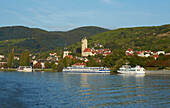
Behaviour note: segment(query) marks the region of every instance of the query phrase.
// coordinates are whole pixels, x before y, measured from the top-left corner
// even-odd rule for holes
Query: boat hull
[[[63,72],[78,73],[110,73],[110,70],[87,70],[81,69],[83,70],[77,69],[79,70],[73,69],[63,69]]]
[[[18,66],[20,67],[16,70],[19,72],[33,72],[33,71],[32,67],[28,66]]]
[[[118,73],[127,74],[139,74],[137,73],[141,74],[144,74],[146,72],[144,71],[117,71]]]
[[[33,70],[16,70],[19,72],[33,72]]]

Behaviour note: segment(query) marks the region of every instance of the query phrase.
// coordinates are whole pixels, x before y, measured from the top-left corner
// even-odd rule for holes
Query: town
[[[34,54],[30,54],[30,52],[28,56],[32,59],[27,59],[27,61],[25,61],[29,63],[25,64],[21,63],[23,58],[22,57],[22,53],[19,58],[19,56],[15,56],[13,55],[12,61],[9,60],[11,57],[10,53],[8,57],[3,56],[5,55],[0,55],[0,67],[1,69],[12,68],[18,68],[18,66],[22,65],[22,66],[26,65],[30,65],[34,67],[36,69],[51,69],[56,70],[54,69],[61,68],[57,70],[61,72],[63,67],[67,67],[73,65],[77,63],[85,63],[85,65],[90,66],[96,66],[113,67],[114,64],[115,66],[115,63],[111,64],[106,62],[110,62],[106,60],[111,56],[113,55],[114,57],[115,52],[113,52],[108,48],[104,48],[104,46],[103,45],[99,43],[95,43],[93,48],[88,48],[88,41],[86,37],[84,37],[81,42],[81,51],[78,52],[81,52],[81,56],[73,56],[71,51],[69,50],[65,47],[63,51],[63,56],[59,56],[56,52],[51,52],[46,59],[36,59],[36,55]],[[170,56],[170,53],[166,53],[165,51],[161,51],[153,52],[150,50],[139,51],[135,51],[132,49],[128,48],[122,55],[129,56],[136,56],[144,58],[154,58],[154,60],[158,60],[159,56],[159,55],[163,55],[166,58]],[[169,61],[166,61],[166,63],[163,63],[165,67],[169,67]],[[92,61],[94,61],[96,62],[92,64]],[[111,59],[114,60],[119,60],[117,59]],[[61,64],[62,64],[62,66],[58,66]],[[18,63],[16,62],[13,61],[18,61]],[[70,60],[72,61],[69,61]],[[15,64],[16,63],[18,64]]]

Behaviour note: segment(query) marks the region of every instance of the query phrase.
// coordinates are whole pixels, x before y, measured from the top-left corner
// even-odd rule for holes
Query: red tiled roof
[[[64,57],[68,57],[72,59],[74,57],[71,55],[67,55]]]
[[[104,52],[101,50],[98,51],[99,55],[100,54]]]
[[[107,52],[103,54],[107,55],[110,55],[112,53],[110,52]]]
[[[130,49],[126,49],[129,51],[133,51],[133,50],[129,48]]]
[[[133,56],[135,54],[128,54],[130,53],[126,54],[129,56]]]
[[[83,52],[91,52],[91,49],[90,48],[86,48]]]
[[[139,51],[138,50],[137,54],[141,54],[143,52]]]
[[[159,55],[155,55],[152,57],[157,58],[159,57]]]
[[[110,51],[110,49],[104,49],[104,51]]]

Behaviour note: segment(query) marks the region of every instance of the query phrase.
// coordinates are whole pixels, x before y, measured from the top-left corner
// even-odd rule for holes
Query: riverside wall
[[[161,74],[170,75],[170,70],[146,70],[146,73],[144,74],[160,74],[163,75]]]

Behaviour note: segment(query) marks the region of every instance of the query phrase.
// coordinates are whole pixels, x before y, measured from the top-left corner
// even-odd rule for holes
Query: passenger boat
[[[77,63],[71,66],[72,67],[63,68],[63,72],[80,73],[110,73],[110,69],[105,67],[86,67],[85,63]]]
[[[19,69],[18,67],[17,71],[22,72],[33,72],[33,70],[31,66],[19,66]]]
[[[132,67],[129,65],[123,65],[122,68],[121,66],[117,72],[119,73],[123,73],[124,75],[124,73],[133,74],[140,73],[144,74],[145,73],[145,69],[144,68],[139,66],[133,67]]]

